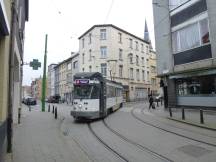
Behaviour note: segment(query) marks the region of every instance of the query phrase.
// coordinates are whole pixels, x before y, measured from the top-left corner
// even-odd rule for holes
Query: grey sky
[[[47,66],[51,63],[57,63],[69,57],[71,51],[78,52],[78,37],[95,24],[113,24],[143,39],[144,33],[145,17],[147,22],[150,33],[150,37],[154,46],[153,20],[152,5],[152,0],[60,0],[30,0],[29,13],[29,22],[26,23],[25,46],[24,61],[29,62],[33,59],[39,59],[42,64],[42,68],[34,72],[28,65],[24,65],[24,72],[23,85],[29,85],[34,78],[42,76],[43,60],[45,44],[45,34],[48,33],[48,55]],[[110,14],[107,16],[107,15],[112,3]]]

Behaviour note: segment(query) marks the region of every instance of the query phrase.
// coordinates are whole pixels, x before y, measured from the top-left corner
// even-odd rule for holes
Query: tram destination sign
[[[89,79],[76,79],[75,82],[75,84],[89,84]]]

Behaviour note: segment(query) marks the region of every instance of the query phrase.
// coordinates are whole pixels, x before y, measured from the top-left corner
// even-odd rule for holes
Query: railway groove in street
[[[174,128],[175,128],[185,131],[189,131],[197,134],[197,133],[201,135],[206,136],[211,138],[215,138],[216,140],[216,137],[211,135],[206,134],[199,132],[199,133],[185,128],[174,126],[173,125],[166,122],[167,123],[163,122],[162,123]],[[145,115],[145,111],[144,113],[145,107],[144,109],[143,107],[141,111],[143,115]],[[162,121],[155,119],[154,118],[155,121],[160,122]],[[162,118],[164,117],[157,116],[157,117]]]
[[[110,151],[116,156],[123,161],[128,162],[130,161],[124,157],[119,153],[113,149],[100,138],[95,132],[92,128],[90,123],[88,123],[88,127],[90,131],[96,138],[99,142],[105,146],[105,148],[106,148]]]
[[[149,148],[139,144],[129,139],[116,131],[109,126],[105,121],[104,119],[103,121],[103,125],[104,123],[105,127],[109,129],[109,130],[120,138],[127,142],[128,143],[129,143],[137,147],[143,151],[144,151],[150,154],[155,157],[165,161],[168,162],[174,162],[174,161],[154,151],[150,149]]]
[[[134,111],[139,108],[135,108],[131,110],[131,113],[134,118],[146,125],[148,125],[161,130],[165,132],[167,132],[181,137],[197,142],[208,145],[214,147],[216,147],[216,145],[214,144],[199,140],[195,139],[192,138],[178,133],[162,128],[149,122],[145,121],[137,116],[135,115]]]

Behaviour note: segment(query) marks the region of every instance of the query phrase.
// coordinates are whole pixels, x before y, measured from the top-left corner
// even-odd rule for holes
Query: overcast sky
[[[38,59],[42,63],[42,67],[36,71],[31,68],[27,65],[24,66],[24,72],[23,85],[30,85],[34,78],[42,76],[43,61],[45,44],[45,34],[48,34],[48,45],[47,49],[48,53],[47,65],[53,63],[57,63],[62,61],[70,56],[71,51],[78,52],[79,46],[78,37],[94,25],[99,24],[113,24],[143,39],[145,20],[146,18],[151,40],[154,46],[153,16],[152,9],[152,0],[29,0],[29,20],[26,24],[25,35],[25,41],[24,62],[29,62],[33,59]]]

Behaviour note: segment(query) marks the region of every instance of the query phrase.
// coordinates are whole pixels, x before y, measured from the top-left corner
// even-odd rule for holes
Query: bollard
[[[170,107],[169,108],[170,117],[172,117],[172,111]]]
[[[21,108],[18,108],[18,124],[20,124],[21,114]]]
[[[161,98],[160,102],[161,100],[161,106],[163,106],[163,99]]]
[[[48,112],[50,112],[50,103],[48,106]]]
[[[55,119],[57,119],[57,106],[55,109]]]
[[[182,110],[182,120],[185,120],[185,112],[183,107]]]
[[[52,112],[54,115],[54,104],[53,106]]]
[[[204,124],[203,111],[204,110],[200,109],[200,123],[203,124]]]
[[[31,106],[29,104],[28,108],[29,106],[29,111],[31,111]]]
[[[159,107],[158,101],[159,102],[157,99],[157,107]]]

